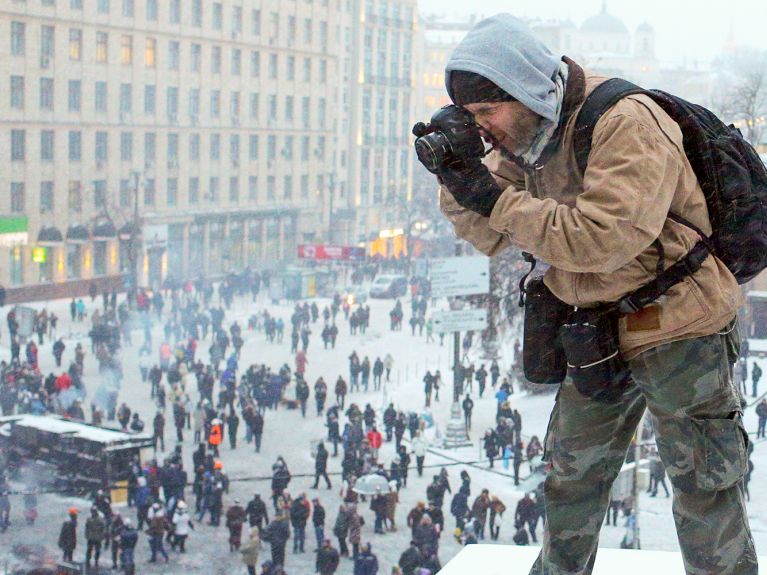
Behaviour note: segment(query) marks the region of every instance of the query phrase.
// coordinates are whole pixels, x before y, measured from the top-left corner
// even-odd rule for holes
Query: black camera
[[[479,127],[470,111],[455,105],[446,105],[433,115],[429,124],[417,123],[413,128],[412,132],[417,138],[414,144],[420,162],[432,173],[436,173],[454,163],[460,165],[465,160],[479,159],[485,155],[485,146],[479,131]]]

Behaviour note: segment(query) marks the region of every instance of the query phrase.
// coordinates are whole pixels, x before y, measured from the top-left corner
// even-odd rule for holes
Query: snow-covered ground
[[[405,411],[423,409],[423,375],[427,369],[440,369],[445,381],[440,402],[432,404],[434,419],[443,429],[449,417],[451,393],[449,336],[441,347],[437,336],[432,344],[423,336],[412,336],[406,324],[400,333],[388,330],[388,315],[392,300],[369,300],[372,325],[365,336],[351,336],[341,314],[336,350],[324,350],[319,335],[322,320],[312,326],[313,332],[308,352],[307,380],[311,386],[321,374],[331,388],[339,373],[348,378],[348,357],[354,349],[362,359],[391,353],[395,361],[391,381],[381,392],[356,393],[346,398],[363,406],[369,402],[378,410],[389,401]],[[257,492],[266,500],[270,493],[270,481],[251,479],[270,475],[272,462],[281,454],[287,461],[292,474],[313,473],[310,443],[325,436],[324,417],[317,417],[312,396],[306,420],[296,411],[267,412],[262,451],[257,455],[242,437],[236,450],[224,446],[221,459],[232,481],[230,494],[225,497],[225,508],[237,497],[244,504]],[[456,459],[467,463],[480,459],[478,436],[491,426],[495,411],[495,400],[489,392],[480,401],[474,388],[475,407],[472,438],[475,446],[440,455],[438,450],[427,456],[426,465],[451,464],[448,468],[453,487],[457,485],[459,472],[465,468],[472,476],[472,499],[485,486],[509,507],[499,544],[511,544],[513,509],[523,493],[501,469],[488,470],[484,464],[455,464]],[[146,536],[141,536],[137,550],[137,573],[245,573],[238,554],[228,552],[226,529],[201,525],[191,534],[186,555],[172,554],[170,564],[147,565],[149,551]],[[85,512],[88,502],[45,494],[40,501],[40,518],[34,528],[23,525],[21,497],[12,498],[12,528],[0,536],[0,558],[12,558],[19,545],[43,545],[53,558],[60,556],[56,543],[61,522],[72,503]],[[370,541],[381,565],[379,573],[388,574],[411,538],[405,523],[406,514],[419,501],[425,501],[425,491],[431,477],[440,470],[436,467],[425,471],[423,479],[411,472],[407,488],[401,490],[397,512],[398,532],[373,535],[373,517],[366,503],[360,506],[366,517],[362,541]],[[244,330],[249,316],[266,308],[289,323],[292,304],[272,305],[262,298],[255,305],[247,299],[238,299],[224,321],[226,326],[237,319],[242,326],[245,340],[240,369],[252,363],[266,363],[275,368],[286,362],[294,366],[287,334],[283,344],[269,344],[262,333]],[[651,498],[642,494],[639,502],[642,545],[644,549],[678,551],[671,511],[671,500],[664,497]],[[149,385],[140,381],[136,345],[122,351],[125,379],[118,400],[139,411],[149,429],[155,408],[149,397]],[[767,475],[767,446],[758,442],[753,458],[755,468],[752,479],[749,515],[758,553],[767,548],[767,526],[760,515],[767,498],[758,488]],[[554,396],[527,396],[518,391],[509,399],[522,415],[524,436],[543,436]],[[59,334],[65,337],[64,365],[69,365],[77,341],[85,341],[88,325],[69,321],[68,301],[53,301],[46,306],[60,316]],[[330,534],[340,501],[338,477],[333,477],[334,489],[311,490],[312,478],[294,478],[289,489],[292,494],[305,492],[311,497],[318,496],[327,510],[326,534]],[[307,528],[307,553],[293,556],[288,542],[286,571],[291,575],[314,573],[313,536]],[[441,539],[440,558],[444,564],[461,549],[451,535],[455,523],[449,513],[449,494],[445,502],[446,532]],[[96,360],[87,354],[85,382],[91,397],[99,383]],[[618,547],[626,529],[609,526],[602,530],[601,546]],[[50,341],[40,348],[40,365],[44,373],[55,370]],[[166,447],[170,452],[176,444],[170,409],[166,414]],[[185,467],[191,469],[192,433],[186,432],[184,445]],[[746,428],[755,433],[757,422],[752,406],[746,413]],[[393,444],[385,444],[381,451],[386,468],[394,455]],[[338,575],[351,575],[352,561],[343,558]],[[162,339],[162,325],[154,326],[153,339],[156,347]],[[329,471],[340,472],[340,458],[330,458]],[[209,341],[200,343],[198,351],[206,361]],[[82,530],[75,559],[84,557]],[[264,544],[261,560],[269,559],[269,550]],[[0,343],[7,345],[7,331],[3,328]],[[505,371],[512,357],[504,357],[501,366]],[[86,299],[89,310],[102,303],[99,297],[93,305]],[[402,302],[409,319],[409,298]],[[141,334],[134,331],[134,340],[140,345]],[[329,300],[317,299],[321,309]],[[122,510],[134,517],[134,510],[126,508]],[[189,389],[197,401],[195,385]],[[1,349],[0,358],[8,354],[7,349]],[[760,393],[766,384],[763,378]]]

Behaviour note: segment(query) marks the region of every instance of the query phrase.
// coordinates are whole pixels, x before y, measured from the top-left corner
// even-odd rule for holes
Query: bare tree
[[[720,80],[721,87],[712,101],[712,109],[725,120],[737,123],[747,140],[754,145],[761,143],[765,134],[765,116],[767,116],[767,51],[756,51],[743,49],[728,55],[720,59],[717,64],[721,71]]]

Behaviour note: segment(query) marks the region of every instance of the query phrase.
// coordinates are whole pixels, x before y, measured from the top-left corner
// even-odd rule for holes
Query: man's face
[[[541,117],[527,108],[517,100],[512,102],[495,102],[466,104],[464,108],[474,115],[475,120],[482,128],[482,136],[492,144],[495,149],[502,148],[514,155],[521,155],[530,147],[537,132]]]

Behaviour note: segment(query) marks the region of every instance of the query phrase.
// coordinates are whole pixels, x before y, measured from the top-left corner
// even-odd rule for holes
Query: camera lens
[[[435,172],[443,163],[452,150],[450,142],[444,133],[437,131],[417,139],[415,143],[416,152],[421,163],[426,166],[429,171]]]

